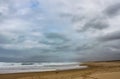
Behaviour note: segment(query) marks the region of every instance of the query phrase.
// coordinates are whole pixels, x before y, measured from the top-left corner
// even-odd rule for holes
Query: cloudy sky
[[[120,60],[120,0],[0,0],[0,61],[78,61],[99,60]]]

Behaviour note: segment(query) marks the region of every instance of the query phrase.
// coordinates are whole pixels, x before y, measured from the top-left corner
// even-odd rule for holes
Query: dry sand
[[[25,73],[7,74],[2,74],[0,75],[0,79],[120,79],[120,61],[113,61],[109,62],[89,62],[82,65],[86,65],[89,67],[85,69],[78,69],[70,70],[58,71],[42,72]]]

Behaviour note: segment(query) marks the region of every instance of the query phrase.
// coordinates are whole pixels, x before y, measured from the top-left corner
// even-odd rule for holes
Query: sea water
[[[57,62],[40,63],[36,62],[38,63],[28,62],[16,62],[18,63],[14,62],[0,62],[0,74],[11,73],[15,73],[30,72],[37,72],[50,71],[65,70],[74,69],[78,69],[87,68],[87,66],[80,66],[81,63],[79,62],[59,62],[55,63]]]

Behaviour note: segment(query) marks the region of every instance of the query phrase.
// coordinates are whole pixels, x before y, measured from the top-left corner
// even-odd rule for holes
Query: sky
[[[71,61],[69,62],[76,61],[80,61],[113,60],[120,60],[120,0],[0,0],[0,61],[28,61],[49,62],[60,62]]]

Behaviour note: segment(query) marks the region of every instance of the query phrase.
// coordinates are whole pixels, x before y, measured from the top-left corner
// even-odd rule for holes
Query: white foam
[[[25,62],[23,66],[23,63],[12,63],[0,62],[0,74],[9,73],[13,73],[28,72],[36,72],[51,71],[62,70],[75,69],[88,68],[85,66],[78,66],[81,64],[76,62],[68,63],[37,63],[27,64],[27,66]]]

